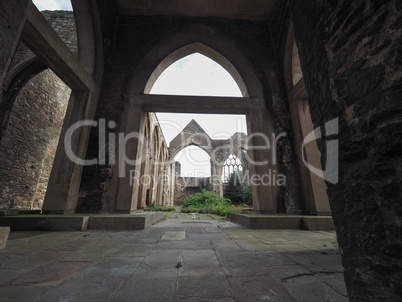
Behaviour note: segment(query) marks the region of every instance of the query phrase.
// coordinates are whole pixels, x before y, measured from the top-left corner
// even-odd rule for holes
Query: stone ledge
[[[10,227],[0,227],[0,250],[4,249],[6,245],[10,231]]]
[[[251,214],[242,214],[228,213],[228,218],[232,221],[252,229],[301,229],[314,231],[315,230],[334,230],[334,226],[332,221],[332,217],[328,216],[297,216],[275,215]]]
[[[334,224],[331,216],[304,216],[303,215],[302,220],[303,229],[312,231],[321,230],[335,230]]]
[[[13,230],[37,230],[60,231],[76,231],[87,230],[88,225],[89,216],[63,215],[19,215],[17,216],[8,216],[0,217],[0,226],[9,226]]]
[[[112,230],[110,229],[121,230],[127,230],[131,229],[138,230],[142,230],[148,227],[159,220],[163,219],[163,212],[152,212],[148,213],[128,214],[91,215],[89,218],[89,222],[88,229],[105,229]]]
[[[150,212],[152,213],[130,214],[123,214],[75,215],[30,215],[4,216],[0,217],[0,226],[8,226],[13,230],[37,230],[60,231],[80,231],[90,229],[126,230],[131,229],[143,230],[159,220],[163,219],[163,212]]]

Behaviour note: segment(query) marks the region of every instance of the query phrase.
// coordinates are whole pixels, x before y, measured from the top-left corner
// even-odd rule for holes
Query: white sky
[[[37,7],[39,11],[48,10],[66,10],[70,11],[72,10],[71,1],[69,0],[33,0],[33,2]]]
[[[195,53],[179,60],[168,67],[160,76],[155,83],[151,90],[151,94],[189,95],[208,96],[225,96],[242,97],[239,87],[229,73],[219,64],[205,56],[198,53]],[[237,132],[247,132],[245,115],[221,115],[199,114],[157,113],[157,116],[167,143],[169,144],[172,139],[177,136],[189,122],[194,118],[199,124],[212,139],[227,139]],[[191,146],[183,150],[174,158],[181,163],[182,172],[182,176],[210,176],[209,156],[206,152],[195,146]]]

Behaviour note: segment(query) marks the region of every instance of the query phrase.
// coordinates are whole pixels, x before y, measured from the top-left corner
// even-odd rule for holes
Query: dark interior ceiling
[[[212,17],[236,18],[240,19],[259,20],[267,18],[275,5],[276,0],[117,0],[120,12],[121,14],[142,15],[171,15]]]

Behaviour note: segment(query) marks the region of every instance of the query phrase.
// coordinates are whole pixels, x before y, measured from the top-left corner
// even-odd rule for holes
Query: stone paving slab
[[[229,277],[229,282],[232,289],[233,294],[237,299],[237,301],[273,301],[284,302],[293,301],[291,296],[281,285],[276,283],[273,279],[266,275],[266,276],[235,277]]]
[[[154,246],[155,245],[149,244],[125,244],[118,246],[118,248],[113,252],[109,254],[109,256],[120,257],[146,257],[152,250]]]
[[[5,286],[24,286],[28,285],[35,286],[53,286],[58,285],[62,283],[66,280],[75,275],[83,270],[91,264],[91,262],[83,262],[73,261],[69,262],[63,261],[56,261],[48,264],[48,265],[40,267],[34,270],[27,272],[21,276],[14,279],[8,282]]]
[[[346,286],[344,280],[344,278],[342,273],[334,273],[328,274],[325,273],[321,274],[316,274],[317,277],[322,280],[342,295],[347,296]]]
[[[229,251],[242,250],[242,249],[237,243],[230,239],[225,239],[227,240],[211,240],[213,246],[215,250],[220,251]]]
[[[324,301],[329,302],[345,302],[349,300],[337,292],[325,283],[319,283],[313,282],[315,283],[290,283],[284,284],[285,289],[294,297],[297,302],[320,302]]]
[[[195,233],[196,234],[205,234],[205,228],[201,227],[188,227],[190,228],[186,228],[186,233],[189,234]]]
[[[182,277],[186,277],[197,276],[195,277],[205,276],[207,278],[212,275],[223,275],[223,272],[219,262],[213,250],[182,250],[180,254],[181,255],[180,259],[181,265],[180,269],[178,271],[178,276]]]
[[[91,278],[95,278],[99,276],[108,276],[111,278],[128,278],[137,268],[143,260],[143,257],[105,257],[100,260],[94,263],[85,270],[75,276],[82,279]]]
[[[183,297],[178,297],[173,301],[176,302],[235,302],[237,301],[232,298],[227,297],[223,298],[213,298],[201,297],[203,298],[195,297],[189,297],[191,298]]]
[[[191,233],[187,232],[187,239],[190,240],[225,240],[230,239],[226,234],[222,233]]]
[[[214,248],[210,240],[177,240],[175,241],[161,241],[156,244],[155,249],[167,250],[170,249],[178,249],[176,248],[183,249],[210,249]]]
[[[161,240],[185,240],[186,238],[186,232],[184,231],[172,231],[168,230],[170,231],[166,231],[164,235],[162,236]]]
[[[341,255],[339,254],[330,255],[313,253],[289,253],[283,252],[288,258],[293,260],[296,263],[312,272],[319,273],[326,273],[324,272],[333,273],[343,273],[343,268],[341,264]]]
[[[85,279],[77,278],[73,278],[56,287],[52,287],[49,291],[35,300],[25,300],[27,301],[40,302],[69,301],[67,302],[84,301],[94,302],[107,301],[112,301],[113,297],[119,290],[126,279],[124,278],[111,278],[107,276],[98,276],[95,278],[89,278]]]
[[[166,219],[144,230],[95,230],[79,232],[11,232],[5,249],[0,252],[0,301],[7,301],[153,301],[223,301],[348,301],[342,271],[335,232],[310,232],[299,230],[251,230],[235,224],[212,219],[194,222],[189,219]],[[45,272],[53,263],[61,263],[75,265],[86,264],[82,268],[62,279],[59,285],[33,286],[36,272]],[[11,282],[25,278],[23,282]]]
[[[162,269],[157,269],[144,267],[140,267],[136,272],[136,273],[126,280],[114,297],[112,301],[117,302],[139,301],[143,302],[166,301],[171,301],[174,299],[177,280],[177,272],[176,268]]]
[[[209,275],[191,276],[179,276],[177,282],[177,290],[176,294],[179,296],[195,297],[199,297],[207,299],[223,297],[228,297],[232,295],[229,289],[224,275],[208,274]]]

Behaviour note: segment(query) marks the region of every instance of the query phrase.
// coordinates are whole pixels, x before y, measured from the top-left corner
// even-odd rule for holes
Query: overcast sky
[[[37,7],[40,11],[45,10],[67,10],[71,11],[72,10],[71,1],[69,0],[33,0],[33,2]]]

